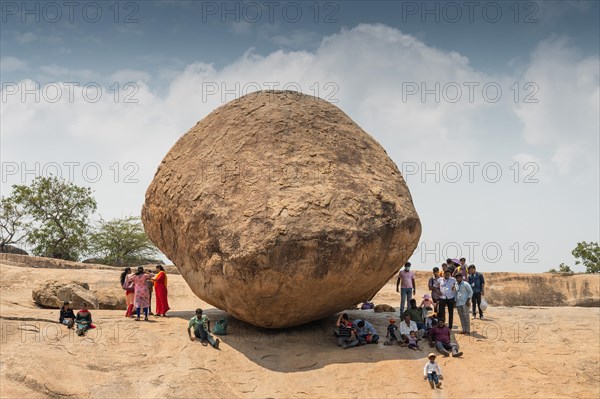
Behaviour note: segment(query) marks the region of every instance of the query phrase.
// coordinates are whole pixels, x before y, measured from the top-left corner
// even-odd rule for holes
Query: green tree
[[[582,264],[586,267],[586,273],[600,273],[600,245],[596,242],[592,242],[588,243],[585,241],[578,243],[576,248],[572,252],[572,254],[576,259],[575,265]]]
[[[144,231],[143,226],[139,218],[135,217],[125,217],[127,218],[115,219],[108,221],[101,220],[96,230],[90,237],[90,245],[91,253],[104,264],[118,266],[127,266],[138,265],[151,262],[150,258],[158,256],[158,250],[148,238]]]
[[[68,260],[78,260],[81,254],[87,250],[89,232],[88,223],[90,214],[96,211],[96,202],[92,195],[91,189],[78,186],[70,182],[52,176],[50,177],[36,177],[29,186],[23,185],[13,185],[13,194],[15,203],[23,207],[24,211],[31,217],[33,223],[27,232],[27,240],[33,247],[33,251],[35,255]]]
[[[564,273],[573,273],[573,272],[569,266],[563,263],[562,262],[559,266],[559,272]]]
[[[5,246],[18,243],[23,239],[29,226],[26,220],[26,215],[22,206],[15,202],[15,198],[11,196],[12,197],[2,197],[0,200],[0,252],[5,252]]]

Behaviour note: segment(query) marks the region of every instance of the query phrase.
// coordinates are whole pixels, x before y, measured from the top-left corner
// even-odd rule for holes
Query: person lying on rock
[[[445,322],[443,319],[439,319],[437,325],[431,328],[429,332],[431,338],[438,350],[445,356],[449,356],[448,350],[452,350],[452,357],[460,357],[464,353],[459,352],[459,348],[458,344],[451,341],[449,328],[445,326]]]
[[[203,315],[203,310],[199,308],[195,310],[196,315],[189,320],[187,332],[190,339],[192,341],[199,339],[205,347],[209,342],[214,349],[219,349],[220,340],[217,337],[216,341],[209,332],[210,330],[210,321],[206,315]],[[194,336],[190,335],[192,330],[194,331]]]
[[[352,323],[350,322],[347,314],[343,312],[338,318],[336,325],[338,329],[338,345],[343,349],[345,349],[356,346],[360,343],[359,342],[356,336]]]
[[[371,323],[367,321],[363,320],[355,320],[354,325],[356,336],[359,341],[359,345],[363,345],[372,343],[373,344],[377,344],[379,339],[379,335]]]
[[[77,314],[75,320],[77,327],[76,333],[80,336],[84,335],[88,329],[92,328],[92,316],[87,308],[87,304],[84,302],[81,309]]]
[[[73,326],[75,321],[75,316],[73,311],[70,306],[70,304],[67,300],[63,304],[62,308],[60,310],[59,322],[66,325],[70,330]]]

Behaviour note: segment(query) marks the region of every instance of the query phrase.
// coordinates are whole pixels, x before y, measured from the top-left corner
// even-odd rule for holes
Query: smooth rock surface
[[[372,297],[412,254],[420,238],[421,226],[408,189],[397,167],[381,146],[337,107],[323,100],[293,92],[260,92],[247,95],[218,108],[181,137],[165,157],[147,191],[142,218],[147,235],[176,265],[194,293],[207,302],[255,325],[273,328],[293,326],[324,317]]]

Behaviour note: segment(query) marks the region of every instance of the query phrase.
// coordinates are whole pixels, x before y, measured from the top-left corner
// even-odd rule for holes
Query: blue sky
[[[387,1],[302,2],[212,2],[168,1],[160,2],[82,2],[71,10],[58,1],[59,9],[44,2],[2,2],[0,44],[2,92],[1,113],[2,195],[10,192],[11,185],[29,182],[33,176],[57,171],[77,183],[93,187],[103,218],[137,215],[157,165],[176,139],[214,108],[257,87],[292,87],[334,102],[383,145],[404,174],[423,224],[422,244],[411,260],[419,270],[432,267],[448,256],[464,255],[483,270],[544,271],[561,263],[574,264],[570,251],[579,240],[599,240],[599,42],[600,10],[598,1],[415,2]]]

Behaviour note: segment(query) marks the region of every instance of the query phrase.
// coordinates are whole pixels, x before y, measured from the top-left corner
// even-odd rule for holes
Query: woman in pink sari
[[[134,288],[134,306],[136,307],[137,315],[136,321],[140,321],[140,311],[143,307],[144,313],[144,320],[148,321],[148,310],[150,303],[150,296],[147,284],[147,280],[152,278],[154,276],[149,273],[144,273],[144,269],[140,266],[135,274],[129,276],[128,281],[133,284]]]

